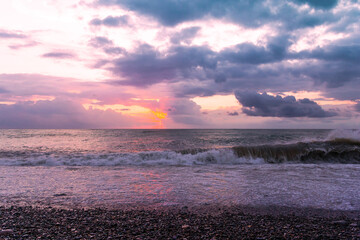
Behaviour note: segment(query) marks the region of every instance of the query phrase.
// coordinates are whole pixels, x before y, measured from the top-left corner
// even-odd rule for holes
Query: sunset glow
[[[21,115],[23,120],[17,120],[18,127],[48,125],[48,115],[60,116],[82,122],[83,126],[102,127],[138,128],[142,126],[158,126],[160,121],[163,128],[218,128],[224,122],[227,128],[262,127],[267,128],[278,127],[276,121],[268,121],[273,117],[288,127],[301,127],[293,119],[300,119],[304,127],[316,120],[325,120],[322,127],[330,128],[340,125],[349,128],[357,128],[360,114],[359,54],[359,3],[345,0],[322,2],[288,0],[280,3],[273,1],[263,1],[246,4],[242,1],[196,3],[192,5],[186,0],[180,8],[170,1],[166,4],[157,1],[146,4],[141,0],[127,1],[87,0],[70,1],[48,0],[15,0],[0,2],[0,117],[0,128],[7,128],[13,117]],[[54,120],[53,128],[72,128]],[[101,116],[96,125],[91,119],[93,115]],[[277,106],[269,105],[272,100]],[[269,109],[275,113],[268,113]]]
[[[165,119],[167,117],[167,113],[162,112],[158,110],[154,111],[151,112],[157,117],[157,118],[161,120],[161,119]]]

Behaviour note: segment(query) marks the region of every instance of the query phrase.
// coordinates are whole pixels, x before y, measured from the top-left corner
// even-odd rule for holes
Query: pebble
[[[332,224],[345,225],[349,224],[348,223],[347,221],[343,220],[339,220],[335,221],[332,221]]]
[[[0,235],[9,235],[13,233],[13,230],[11,229],[3,229],[5,230],[0,230]]]
[[[122,209],[110,210],[97,208],[93,209],[70,209],[19,207],[14,206],[10,208],[0,207],[0,225],[3,229],[0,233],[7,239],[131,239],[260,239],[359,239],[360,226],[354,218],[339,216],[330,217],[322,216],[299,216],[293,215],[245,213],[239,208],[224,207],[214,211],[214,207],[206,206],[197,212],[191,208],[187,211],[183,211],[182,207],[169,209]]]

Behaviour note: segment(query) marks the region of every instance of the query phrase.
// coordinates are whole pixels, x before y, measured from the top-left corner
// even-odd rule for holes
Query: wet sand
[[[313,209],[300,209],[281,207],[257,207],[202,205],[204,206],[190,207],[133,208],[110,209],[66,209],[47,207],[0,207],[0,228],[4,232],[0,232],[0,239],[143,239],[360,239],[360,211],[336,211]]]

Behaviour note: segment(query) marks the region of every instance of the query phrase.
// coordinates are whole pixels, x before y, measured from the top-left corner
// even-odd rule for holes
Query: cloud
[[[287,50],[290,45],[290,43],[287,36],[281,36],[269,40],[266,47],[261,46],[257,46],[253,44],[249,43],[245,43],[239,44],[234,47],[227,48],[220,53],[220,58],[225,61],[236,63],[259,64],[276,62],[281,61],[287,56]]]
[[[125,92],[124,89],[116,86],[112,86],[101,82],[89,82],[81,81],[78,79],[44,75],[38,74],[0,74],[0,88],[6,90],[5,92],[1,93],[2,97],[8,101],[14,102],[28,100],[34,98],[48,97],[64,99],[71,99],[74,101],[81,101],[89,99],[96,99],[99,104],[116,104],[120,102],[125,104],[132,98],[137,97],[134,94]]]
[[[331,0],[327,1],[303,0],[293,0],[297,4],[303,4],[307,3],[311,8],[298,11],[297,7],[287,1],[279,1],[275,0],[269,1],[261,1],[257,0],[253,1],[223,0],[214,0],[210,1],[204,0],[188,1],[154,0],[150,1],[144,0],[97,0],[96,3],[100,5],[111,6],[117,5],[139,13],[150,16],[158,20],[162,24],[166,26],[174,26],[181,23],[201,19],[208,16],[219,19],[224,19],[245,26],[255,28],[270,22],[281,22],[287,30],[289,28],[294,29],[320,25],[325,22],[332,21],[331,16],[334,14],[329,11],[324,11],[336,6],[337,1]]]
[[[173,88],[178,96],[195,96],[199,95],[204,96],[219,93],[231,93],[235,89],[245,89],[257,91],[260,85],[263,90],[273,92],[280,92],[304,90],[309,91],[314,91],[314,90],[332,93],[331,97],[335,97],[338,99],[356,99],[356,92],[352,87],[360,85],[360,69],[358,66],[360,52],[357,45],[331,45],[309,51],[302,51],[298,53],[290,52],[286,44],[282,44],[282,42],[288,43],[290,41],[284,37],[272,38],[266,46],[259,46],[249,43],[245,43],[234,46],[212,54],[212,58],[216,63],[216,68],[202,71],[202,75],[197,71],[189,72],[188,81],[182,85],[177,85]],[[286,60],[294,61],[295,63],[290,63]],[[334,88],[339,88],[337,94]],[[198,83],[194,79],[200,80]],[[281,39],[276,41],[272,39]]]
[[[256,42],[242,42],[218,51],[212,49],[205,44],[201,45],[190,45],[203,26],[201,22],[196,22],[196,27],[184,27],[188,24],[179,25],[180,30],[169,36],[170,46],[156,48],[144,43],[130,53],[113,45],[100,46],[109,58],[98,63],[98,67],[110,71],[113,77],[108,83],[114,85],[126,85],[140,88],[166,82],[173,91],[173,96],[178,97],[210,96],[216,94],[227,94],[232,92],[236,89],[245,89],[257,91],[260,85],[263,91],[278,92],[295,91],[299,90],[332,92],[333,96],[347,98],[346,90],[354,92],[351,86],[360,81],[360,70],[358,66],[360,51],[356,27],[358,12],[357,8],[350,8],[351,2],[345,9],[342,2],[337,8],[338,1],[289,0],[285,1],[248,1],[226,0],[207,1],[203,0],[178,2],[174,1],[116,0],[97,0],[98,5],[115,6],[129,9],[137,13],[153,17],[165,26],[174,26],[184,22],[207,18],[218,19],[222,22],[239,24],[247,28],[256,28],[260,31],[263,25],[271,26],[270,33]],[[314,27],[322,25],[328,35],[336,34],[332,28],[341,26],[343,37],[338,40],[327,39],[323,42],[318,42],[312,39],[306,39],[313,34]],[[290,47],[301,43],[302,36],[308,41],[314,41],[312,47],[299,52]],[[334,88],[343,88],[335,94]],[[336,11],[331,10],[336,7]]]
[[[123,48],[114,46],[114,45],[113,41],[105,37],[94,37],[96,38],[92,38],[89,42],[89,45],[96,48],[102,48],[104,52],[110,55],[116,55],[125,54],[128,52]],[[101,67],[101,64],[98,66]]]
[[[2,93],[6,93],[9,92],[5,89],[0,87],[0,94]]]
[[[129,17],[130,16],[124,15],[123,16],[113,17],[114,16],[109,16],[103,19],[95,18],[89,22],[92,25],[98,26],[103,25],[109,27],[117,27],[121,26],[128,25]]]
[[[120,55],[125,54],[127,53],[126,49],[119,47],[107,47],[103,49],[105,53],[112,55]]]
[[[301,4],[307,4],[312,7],[316,8],[325,9],[330,9],[334,7],[338,4],[338,0],[292,0],[296,3]]]
[[[184,99],[178,98],[179,99],[174,99],[171,101],[167,103],[168,115],[168,117],[177,123],[184,124],[190,126],[204,126],[205,122],[203,118],[202,119],[201,107],[194,102],[188,99]]]
[[[235,111],[233,112],[228,112],[226,113],[230,116],[238,116],[239,114],[239,113]]]
[[[182,29],[180,32],[176,33],[171,37],[170,41],[174,44],[178,44],[182,42],[187,43],[185,44],[190,44],[192,39],[196,36],[196,34],[200,31],[201,27],[195,26],[196,27],[191,27]]]
[[[113,45],[113,41],[105,37],[94,37],[96,38],[92,38],[89,42],[90,45],[94,47],[99,48],[106,46]]]
[[[47,58],[66,59],[75,58],[76,56],[75,54],[67,52],[49,52],[44,54],[43,53],[42,57]]]
[[[17,32],[12,31],[0,30],[0,38],[11,39],[23,39],[28,37],[25,34]]]
[[[298,54],[300,58],[302,57],[318,59],[326,61],[340,61],[345,62],[356,63],[360,62],[360,45],[358,44],[351,44],[343,46],[339,45],[336,45],[332,44],[321,48],[319,47],[311,51],[303,51]]]
[[[135,122],[134,119],[131,119],[111,110],[101,111],[103,110],[91,109],[87,110],[80,104],[72,101],[61,99],[56,99],[52,101],[25,102],[21,102],[11,105],[0,104],[0,128],[49,128],[53,129],[64,128],[68,129],[69,128],[103,128],[126,127],[134,126]]]
[[[107,68],[116,76],[121,76],[125,78],[124,80],[115,81],[111,81],[112,84],[127,85],[142,87],[150,86],[150,85],[165,81],[169,82],[176,81],[180,78],[188,77],[203,71],[202,69],[212,69],[216,68],[216,61],[213,57],[213,52],[206,47],[187,47],[179,46],[171,48],[167,56],[163,56],[151,46],[147,45],[141,45],[135,53],[127,55],[126,57],[115,59],[112,63],[113,67]]]
[[[268,95],[267,93],[259,94],[255,92],[246,92],[236,91],[235,96],[239,102],[243,105],[243,113],[249,116],[276,117],[287,117],[285,118],[298,117],[321,118],[336,116],[336,113],[323,110],[317,103],[306,98],[297,100],[292,96],[281,97],[280,95],[274,96]]]
[[[10,48],[14,50],[16,50],[24,48],[33,47],[39,45],[39,43],[34,41],[31,41],[26,43],[20,44],[14,44],[7,46]]]
[[[355,106],[355,110],[358,112],[360,112],[360,102],[358,102]]]
[[[350,83],[354,84],[356,82],[360,81],[360,70],[357,63],[349,63],[345,61],[338,61],[334,62],[324,61],[319,61],[317,62],[312,62],[294,67],[290,69],[291,74],[297,78],[300,78],[305,76],[310,80],[317,84],[325,83],[328,88],[338,88]]]

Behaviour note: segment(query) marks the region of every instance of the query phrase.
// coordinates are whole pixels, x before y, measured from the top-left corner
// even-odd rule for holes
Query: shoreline
[[[40,207],[22,206],[0,207],[0,228],[7,231],[2,239],[160,239],[272,239],[360,239],[360,211],[339,211],[319,209],[279,207],[273,206],[259,207],[232,205],[234,206],[202,205],[200,206],[180,206],[125,208],[110,209],[100,208],[79,209],[81,208],[68,209],[48,207]]]

